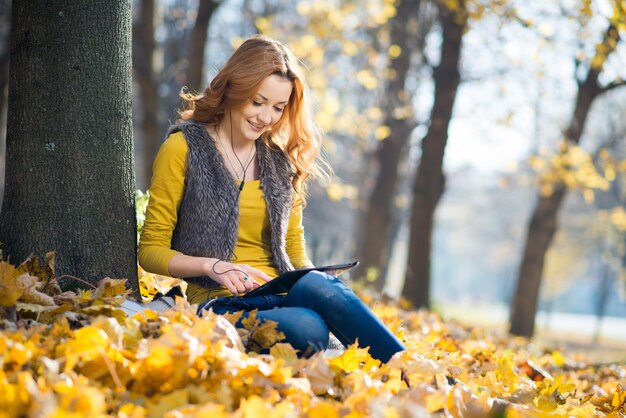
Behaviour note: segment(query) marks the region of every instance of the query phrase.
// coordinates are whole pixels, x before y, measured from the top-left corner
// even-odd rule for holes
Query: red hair
[[[277,75],[291,81],[293,86],[292,92],[281,117],[271,130],[263,134],[260,139],[269,146],[281,148],[288,158],[294,171],[292,182],[296,196],[296,202],[306,203],[306,179],[312,175],[318,176],[325,174],[318,162],[321,145],[321,135],[312,118],[308,88],[297,59],[285,45],[264,35],[257,35],[248,39],[235,51],[202,94],[181,93],[186,109],[180,112],[180,119],[185,120],[193,120],[209,125],[218,125],[222,120],[227,109],[240,109],[254,96],[263,80],[271,75]]]

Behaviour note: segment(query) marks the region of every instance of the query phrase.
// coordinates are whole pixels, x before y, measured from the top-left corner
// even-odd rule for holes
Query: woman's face
[[[277,75],[270,75],[262,81],[258,89],[251,99],[242,108],[235,110],[234,108],[230,113],[232,120],[232,139],[236,142],[247,140],[252,141],[258,139],[262,134],[270,129],[281,117],[290,97],[293,87],[292,82]]]

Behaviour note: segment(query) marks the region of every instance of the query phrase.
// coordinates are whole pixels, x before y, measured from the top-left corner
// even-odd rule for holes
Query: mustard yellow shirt
[[[139,264],[147,271],[162,275],[170,276],[168,265],[171,258],[180,252],[171,249],[171,239],[177,220],[177,213],[183,196],[187,161],[188,147],[183,132],[176,132],[168,137],[161,147],[153,165],[153,175],[150,190],[150,198],[143,227],[138,250]],[[277,276],[278,272],[273,263],[269,237],[270,230],[265,201],[260,185],[260,180],[246,181],[239,198],[239,223],[238,238],[234,251],[234,263],[247,264],[264,272],[271,277]],[[300,268],[312,265],[305,252],[304,230],[302,224],[302,208],[300,204],[292,209],[286,237],[286,252],[295,268]],[[229,291],[224,288],[214,290],[210,293],[205,289],[189,284],[187,293],[191,303],[198,303],[209,297],[230,295]]]

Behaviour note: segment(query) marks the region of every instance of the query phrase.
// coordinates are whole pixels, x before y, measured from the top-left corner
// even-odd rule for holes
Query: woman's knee
[[[308,356],[318,351],[322,351],[327,349],[329,340],[329,330],[324,320],[315,312],[309,309],[291,307],[259,312],[257,316],[265,320],[275,320],[278,324],[278,330],[284,333],[287,341],[296,349],[299,350],[301,355]]]
[[[298,321],[296,332],[300,336],[304,344],[311,347],[316,351],[324,350],[328,347],[329,337],[329,330],[324,320],[316,313],[308,309],[303,309],[298,314]]]
[[[287,306],[302,306],[309,307],[309,303],[319,304],[320,301],[327,300],[332,301],[336,303],[340,301],[342,297],[353,297],[354,295],[351,289],[336,278],[325,273],[317,271],[313,271],[308,273],[298,280],[289,292],[285,302]]]

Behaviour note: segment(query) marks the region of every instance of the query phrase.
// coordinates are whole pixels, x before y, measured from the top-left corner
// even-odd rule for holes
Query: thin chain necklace
[[[256,155],[256,147],[254,147],[254,151],[250,155],[249,159],[244,166],[242,162],[239,158],[234,148],[234,142],[232,132],[233,132],[232,125],[232,115],[229,111],[230,129],[230,135],[231,149],[240,166],[242,170],[240,190],[243,189],[246,177],[247,171],[252,162],[253,162]],[[228,154],[224,148],[222,142],[218,141],[235,176],[239,178],[237,171],[232,163]]]

